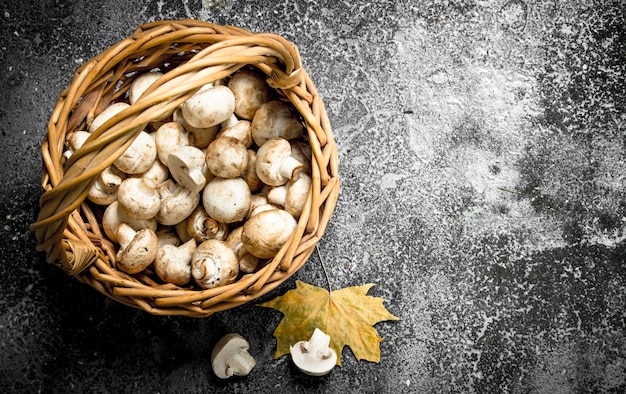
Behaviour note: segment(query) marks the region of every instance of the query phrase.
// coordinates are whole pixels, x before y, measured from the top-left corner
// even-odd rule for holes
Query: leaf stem
[[[329,294],[332,293],[332,289],[331,284],[328,273],[319,249],[318,245],[316,243],[315,247],[321,264],[324,274],[326,278],[327,283],[329,292]]]

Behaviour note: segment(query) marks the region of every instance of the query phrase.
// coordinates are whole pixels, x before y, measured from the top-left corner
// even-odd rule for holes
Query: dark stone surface
[[[626,388],[626,103],[625,83],[626,33],[623,1],[372,1],[203,1],[23,1],[5,1],[1,7],[0,147],[2,190],[0,237],[0,385],[4,392],[418,392],[541,393],[624,392]],[[318,379],[300,374],[287,356],[274,361],[275,341],[271,334],[281,319],[280,313],[250,304],[203,319],[153,316],[115,303],[44,262],[27,227],[37,217],[41,163],[39,149],[54,102],[80,64],[150,20],[186,17],[281,34],[298,45],[305,65],[326,103],[339,147],[342,190],[335,214],[320,246],[334,288],[376,283],[369,294],[385,298],[385,306],[402,320],[375,325],[382,338],[380,364],[357,361],[347,347],[343,353],[343,366]],[[220,336],[234,330],[248,339],[258,364],[249,377],[220,382],[210,371],[210,350]],[[294,287],[295,279],[325,287],[319,260],[314,256],[299,272],[264,299],[270,299]]]

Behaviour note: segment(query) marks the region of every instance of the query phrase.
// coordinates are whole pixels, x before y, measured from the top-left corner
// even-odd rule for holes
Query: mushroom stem
[[[303,351],[311,354],[315,357],[322,359],[330,358],[332,354],[329,347],[330,343],[330,336],[326,334],[316,327],[309,341],[304,342],[300,345]]]
[[[281,162],[279,172],[282,176],[288,179],[292,179],[296,177],[304,165],[292,156],[287,157]]]

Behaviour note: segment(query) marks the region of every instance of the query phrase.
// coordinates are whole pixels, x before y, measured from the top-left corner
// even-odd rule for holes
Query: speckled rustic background
[[[0,5],[0,106],[2,203],[0,207],[0,384],[5,392],[175,392],[549,393],[620,393],[626,390],[626,124],[625,102],[626,32],[624,1],[545,0],[383,1],[124,1],[8,0]],[[39,149],[56,97],[69,82],[75,68],[95,54],[130,34],[141,23],[158,19],[187,17],[281,34],[298,45],[306,67],[326,103],[339,146],[342,191],[334,217],[320,246],[334,288],[375,283],[369,294],[385,298],[385,306],[402,320],[375,325],[382,338],[380,363],[357,362],[348,348],[343,351],[343,365],[321,379],[299,373],[287,356],[274,361],[275,341],[271,333],[281,319],[280,313],[251,304],[201,320],[177,317],[157,317],[117,304],[44,262],[27,227],[36,218],[41,164]],[[210,371],[210,350],[220,336],[233,330],[247,337],[258,364],[249,377],[221,383]],[[298,280],[325,287],[319,260],[314,256],[299,272],[264,299],[283,294]]]

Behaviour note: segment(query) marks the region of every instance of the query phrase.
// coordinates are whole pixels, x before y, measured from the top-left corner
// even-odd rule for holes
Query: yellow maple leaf
[[[284,295],[258,305],[275,309],[285,314],[283,318],[273,333],[277,340],[277,348],[274,358],[276,359],[288,353],[290,346],[299,341],[308,341],[316,327],[323,331],[331,337],[330,347],[337,353],[337,365],[341,365],[341,354],[344,346],[349,346],[357,359],[380,363],[380,349],[379,345],[382,340],[373,326],[378,322],[388,320],[400,320],[383,307],[383,299],[365,295],[374,284],[351,287],[339,290],[330,291],[296,280],[296,289],[288,290]]]

